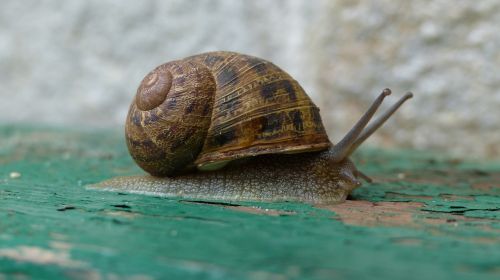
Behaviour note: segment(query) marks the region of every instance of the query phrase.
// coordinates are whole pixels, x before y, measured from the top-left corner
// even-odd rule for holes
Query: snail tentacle
[[[372,104],[368,110],[365,113],[351,129],[344,137],[343,139],[336,144],[333,148],[333,155],[335,160],[339,162],[347,157],[352,146],[362,131],[368,123],[382,103],[385,97],[391,94],[391,89],[384,89],[383,91]]]
[[[402,97],[390,108],[386,111],[380,116],[369,124],[362,132],[352,145],[347,155],[349,156],[351,154],[370,136],[388,120],[400,107],[404,102],[413,97],[413,93],[409,92]]]

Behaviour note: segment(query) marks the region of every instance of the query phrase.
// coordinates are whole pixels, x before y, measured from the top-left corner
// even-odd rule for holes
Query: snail
[[[328,138],[317,107],[296,80],[271,62],[252,56],[231,52],[209,52],[162,64],[153,70],[144,78],[130,107],[126,121],[125,130],[126,142],[131,155],[137,164],[153,176],[133,176],[113,178],[92,186],[96,188],[168,196],[178,196],[195,199],[218,200],[295,201],[314,203],[331,203],[342,202],[353,190],[361,185],[361,179],[370,182],[370,178],[357,169],[348,157],[408,99],[412,97],[412,93],[408,93],[377,119],[368,124],[385,97],[391,94],[389,89],[384,89],[366,112],[339,143],[333,145]]]

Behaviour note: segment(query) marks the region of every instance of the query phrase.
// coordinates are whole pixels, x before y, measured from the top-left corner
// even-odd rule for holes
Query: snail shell
[[[230,52],[210,52],[189,57],[159,65],[144,78],[130,107],[125,128],[127,146],[133,158],[141,168],[155,176],[171,176],[194,169],[218,169],[230,161],[241,158],[267,154],[308,152],[328,149],[331,145],[322,123],[318,108],[311,100],[300,85],[291,76],[271,62],[251,56]]]

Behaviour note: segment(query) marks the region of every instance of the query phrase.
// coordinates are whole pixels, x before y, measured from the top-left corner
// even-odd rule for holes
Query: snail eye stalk
[[[351,146],[348,155],[352,154],[360,145],[380,127],[391,117],[404,102],[413,97],[413,93],[409,92],[402,97],[390,108],[386,111],[380,116],[372,122],[363,131]]]
[[[395,104],[374,121],[367,127],[366,127],[381,104],[385,97],[391,94],[390,89],[385,89],[378,97],[371,106],[360,119],[339,143],[333,147],[333,157],[335,162],[339,162],[347,157],[351,154],[370,136],[380,127],[386,122],[389,117],[393,115],[402,104],[407,100],[413,97],[413,93],[409,92],[407,93]]]
[[[384,89],[383,91],[377,98],[370,107],[365,113],[351,129],[344,137],[343,139],[336,144],[333,148],[333,159],[335,162],[339,162],[348,156],[352,146],[363,130],[375,113],[382,103],[385,97],[391,94],[391,89]]]

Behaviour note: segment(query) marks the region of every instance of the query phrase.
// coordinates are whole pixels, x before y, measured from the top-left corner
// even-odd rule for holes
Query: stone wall
[[[230,1],[126,1],[96,0],[86,1],[28,0],[24,1],[8,0],[2,2],[0,12],[0,123],[43,123],[87,127],[121,127],[129,103],[142,77],[157,65],[170,60],[209,50],[231,50],[263,57],[279,65],[299,81],[321,109],[323,118],[333,142],[338,141],[384,87],[391,87],[394,93],[387,101],[386,108],[406,91],[411,90],[416,96],[389,123],[370,140],[369,144],[387,147],[405,147],[436,150],[459,156],[500,158],[500,1],[347,1]]]

